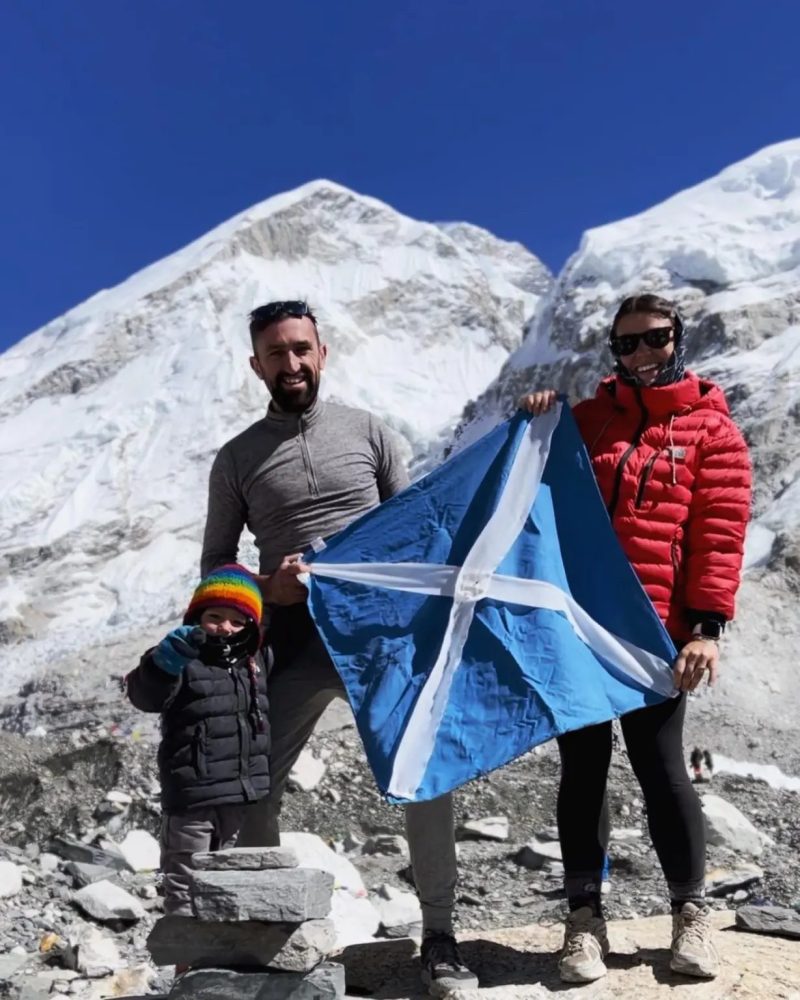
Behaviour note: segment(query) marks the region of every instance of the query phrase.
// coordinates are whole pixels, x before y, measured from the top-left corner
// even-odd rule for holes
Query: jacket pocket
[[[205,723],[200,723],[195,726],[192,741],[192,754],[193,764],[196,772],[199,777],[206,777],[208,772],[207,763],[207,749],[206,728]]]

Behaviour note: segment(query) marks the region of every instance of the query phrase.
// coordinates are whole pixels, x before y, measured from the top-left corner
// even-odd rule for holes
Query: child
[[[138,667],[125,679],[130,702],[144,711],[161,712],[161,741],[158,751],[162,809],[161,856],[166,913],[191,915],[189,884],[192,853],[233,846],[249,804],[265,796],[269,789],[266,675],[268,671],[260,651],[262,600],[258,585],[246,568],[233,564],[220,567],[203,579],[193,594],[182,625],[169,633],[157,646],[145,653]]]

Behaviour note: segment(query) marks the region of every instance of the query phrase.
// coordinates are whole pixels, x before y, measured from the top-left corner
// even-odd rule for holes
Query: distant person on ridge
[[[408,476],[396,441],[381,421],[366,411],[320,400],[318,392],[328,348],[320,339],[316,317],[303,301],[275,301],[255,309],[250,316],[251,368],[272,395],[266,415],[223,446],[212,465],[208,509],[201,564],[203,573],[236,559],[241,532],[246,524],[254,535],[260,555],[260,584],[269,612],[268,639],[274,654],[274,667],[269,679],[272,743],[270,758],[271,788],[269,796],[250,813],[239,839],[239,846],[278,845],[281,801],[288,775],[326,706],[336,697],[345,698],[344,686],[312,622],[306,603],[308,590],[296,577],[307,569],[299,560],[315,539],[329,537],[408,485]],[[457,875],[452,800],[449,795],[405,807],[405,816],[413,873],[423,915],[422,977],[435,996],[454,988],[477,988],[478,982],[461,960],[453,933],[452,919]]]
[[[730,416],[722,388],[684,369],[685,332],[675,305],[660,297],[646,293],[623,300],[609,330],[608,346],[616,362],[615,375],[602,381],[594,398],[579,403],[573,410],[613,527],[624,550],[679,650],[673,669],[678,697],[622,716],[621,726],[631,764],[643,791],[651,837],[669,887],[673,913],[672,970],[705,979],[715,977],[720,963],[712,941],[710,911],[705,901],[705,834],[701,806],[686,769],[682,737],[687,695],[706,677],[712,685],[718,676],[719,642],[726,622],[733,617],[750,506],[751,472],[746,444]],[[599,724],[558,737],[563,769],[558,801],[558,822],[570,913],[559,968],[565,982],[587,982],[604,976],[608,939],[600,902],[601,873],[605,849],[599,831],[611,751],[611,723]],[[522,398],[519,405],[537,415],[550,409],[556,401],[555,390],[540,390]]]
[[[692,779],[694,783],[699,783],[704,780],[702,772],[703,758],[703,753],[699,747],[695,747],[692,751],[690,757],[690,764],[692,771]]]

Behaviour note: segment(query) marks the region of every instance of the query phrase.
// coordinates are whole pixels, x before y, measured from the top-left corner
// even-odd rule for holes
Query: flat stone
[[[124,858],[115,847],[110,845],[105,848],[96,846],[65,837],[54,837],[49,844],[49,851],[66,860],[98,865],[104,865],[109,868],[121,871],[128,870],[128,865]]]
[[[234,848],[211,852],[196,853],[192,855],[192,865],[195,870],[261,870],[298,867],[298,858],[296,852],[288,847],[266,847]]]
[[[409,857],[409,848],[407,840],[403,837],[399,835],[389,834],[378,834],[367,839],[362,848],[362,853],[366,855],[384,855]]]
[[[253,871],[201,871],[193,873],[191,883],[192,906],[195,916],[205,921],[239,921],[300,922],[327,916],[331,909],[334,880],[330,873],[313,869],[296,868]]]
[[[116,804],[124,805],[128,805],[132,804],[133,800],[132,796],[128,793],[120,790],[112,789],[105,796],[106,801]]]
[[[736,910],[736,927],[743,930],[776,936],[800,939],[800,913],[788,907],[768,906],[744,906]]]
[[[155,964],[160,966],[186,962],[194,968],[228,966],[263,966],[285,971],[300,972],[310,971],[335,950],[336,933],[333,921],[324,918],[300,923],[268,923],[257,921],[234,923],[200,921],[191,917],[167,915],[156,923],[147,940],[147,947]]]
[[[160,866],[160,844],[148,831],[136,829],[130,831],[119,845],[120,852],[131,869],[135,873],[156,871]]]
[[[343,966],[335,963],[325,963],[308,973],[235,971],[227,969],[214,969],[189,971],[176,981],[169,994],[170,1000],[339,1000],[345,996],[345,976]]]
[[[517,852],[514,859],[518,864],[531,870],[539,870],[546,867],[553,867],[560,864],[562,860],[560,844],[554,841],[543,841],[534,837]]]
[[[730,893],[760,881],[764,876],[764,872],[760,867],[753,865],[745,865],[733,869],[717,868],[706,873],[706,888],[707,894],[713,897],[725,897]]]
[[[492,816],[466,821],[458,827],[456,834],[459,839],[484,839],[496,841],[507,841],[509,836],[509,819],[505,816]]]
[[[615,828],[610,831],[610,840],[624,843],[642,839],[643,835],[641,828],[633,827],[635,828]]]
[[[145,916],[145,910],[138,900],[122,888],[107,881],[100,881],[84,887],[73,894],[73,901],[86,913],[93,918],[101,921],[124,920],[131,921],[138,920]]]
[[[106,866],[74,861],[70,861],[65,866],[65,871],[73,877],[75,883],[79,888],[102,880],[106,880],[111,878],[118,874],[118,870],[110,868]]]

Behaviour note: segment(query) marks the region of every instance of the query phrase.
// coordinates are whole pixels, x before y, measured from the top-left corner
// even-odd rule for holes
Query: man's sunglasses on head
[[[266,324],[285,317],[301,318],[307,316],[316,324],[315,318],[305,301],[297,300],[281,300],[272,302],[254,309],[250,315],[251,322]]]
[[[673,328],[671,325],[652,329],[639,333],[611,335],[608,342],[611,352],[618,357],[634,354],[642,340],[648,347],[656,349],[663,348],[673,340]]]

